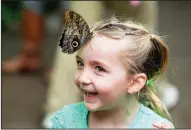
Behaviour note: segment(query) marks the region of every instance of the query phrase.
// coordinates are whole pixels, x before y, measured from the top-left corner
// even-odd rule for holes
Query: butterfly
[[[60,42],[59,45],[62,49],[62,52],[66,53],[71,54],[75,52],[81,48],[84,44],[88,42],[90,39],[92,35],[90,31],[90,29],[87,23],[82,16],[75,12],[70,10],[66,10],[65,13],[65,23],[64,30],[59,41]]]

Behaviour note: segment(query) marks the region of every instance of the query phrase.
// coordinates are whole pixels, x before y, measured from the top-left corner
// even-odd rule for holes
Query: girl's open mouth
[[[99,93],[95,92],[87,92],[86,90],[85,95],[89,97],[95,96]]]
[[[97,92],[93,92],[85,91],[84,94],[84,100],[87,102],[92,103],[96,103],[94,102],[98,99],[97,98],[98,93]]]

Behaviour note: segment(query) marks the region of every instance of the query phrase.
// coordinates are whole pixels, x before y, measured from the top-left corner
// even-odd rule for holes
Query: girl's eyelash
[[[99,66],[96,66],[95,69],[97,72],[106,72],[106,71],[103,67]],[[84,65],[80,60],[76,60],[77,66],[79,68],[83,67]]]
[[[105,69],[103,67],[97,66],[95,68],[97,71],[97,68],[99,72],[105,72]]]
[[[83,66],[83,63],[81,61],[77,60],[76,62],[78,66]]]

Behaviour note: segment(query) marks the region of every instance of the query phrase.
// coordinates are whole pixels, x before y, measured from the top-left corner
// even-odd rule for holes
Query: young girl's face
[[[76,56],[77,68],[77,70],[74,77],[75,81],[76,84],[81,91],[83,95],[85,104],[87,108],[91,111],[95,111],[100,110],[109,109],[119,105],[126,101],[127,94],[127,90],[129,83],[129,77],[127,71],[127,67],[122,64],[122,60],[120,56],[119,55],[119,51],[123,49],[126,41],[122,40],[117,40],[113,39],[103,36],[95,36],[91,41],[82,48],[81,48]]]

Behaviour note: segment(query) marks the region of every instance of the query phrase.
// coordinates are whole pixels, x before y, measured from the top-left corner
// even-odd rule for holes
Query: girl
[[[74,78],[75,83],[83,95],[84,101],[79,103],[72,104],[65,106],[54,115],[51,120],[52,124],[52,128],[157,128],[174,128],[173,124],[169,121],[170,117],[165,107],[157,96],[154,88],[152,82],[155,78],[164,72],[167,64],[168,56],[168,50],[166,45],[162,39],[158,36],[151,34],[142,26],[129,21],[120,21],[115,18],[110,19],[102,22],[100,22],[94,26],[91,31],[94,36],[85,44],[80,48],[76,56],[77,69]],[[161,127],[157,123],[162,124]]]

